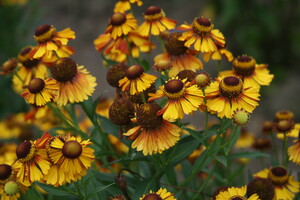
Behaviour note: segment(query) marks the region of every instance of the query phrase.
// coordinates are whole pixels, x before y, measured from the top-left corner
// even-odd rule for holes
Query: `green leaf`
[[[172,185],[177,185],[177,177],[175,172],[174,167],[171,166],[167,168],[166,171],[166,176],[168,180],[168,182]]]
[[[262,152],[236,152],[238,153],[234,153],[230,154],[228,158],[232,159],[243,158],[248,158],[250,159],[264,157],[270,157],[270,155]]]
[[[225,154],[228,155],[230,151],[233,147],[238,139],[240,135],[240,127],[235,127],[231,134],[230,135],[228,141],[228,145],[224,147]]]
[[[116,184],[115,183],[111,183],[111,184],[104,186],[99,186],[93,189],[93,192],[88,195],[87,199],[89,199],[93,197],[102,191],[107,189],[112,186]]]
[[[224,165],[224,167],[227,167],[227,158],[223,156],[217,156],[215,157],[217,161]]]
[[[101,125],[104,131],[104,132],[115,135],[117,137],[119,137],[119,131],[120,133],[119,127],[111,122],[108,118],[98,115],[99,120],[100,118]]]
[[[48,185],[38,182],[36,184],[46,191],[50,193],[54,194],[58,196],[66,196],[73,195],[77,196],[77,193],[66,187],[55,187]]]
[[[181,162],[188,156],[199,146],[200,142],[193,137],[191,136],[187,136],[180,140],[176,146],[172,148],[176,148],[174,154],[173,152],[173,157],[171,161],[171,166],[174,166]],[[169,150],[170,154],[167,154],[167,157],[170,156],[172,149]]]

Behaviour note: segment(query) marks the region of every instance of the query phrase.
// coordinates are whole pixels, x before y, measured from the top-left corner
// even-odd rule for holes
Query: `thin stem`
[[[202,90],[204,97],[204,103],[206,107],[205,120],[205,133],[207,133],[208,127],[208,110],[206,104],[207,103],[205,89],[203,88],[200,89]]]
[[[25,84],[25,82],[19,75],[17,71],[15,71],[15,74],[18,79],[24,84]]]
[[[286,133],[284,133],[283,145],[282,154],[282,160],[283,166],[287,168],[288,162],[287,146],[287,140]]]
[[[274,152],[275,150],[276,164],[278,167],[279,163],[279,155],[276,142],[276,137],[275,139],[274,133],[271,133],[271,135],[272,141],[274,145],[273,146]]]

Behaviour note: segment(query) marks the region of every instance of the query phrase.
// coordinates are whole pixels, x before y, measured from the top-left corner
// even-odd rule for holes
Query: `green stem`
[[[205,133],[207,133],[208,127],[208,111],[207,106],[206,108],[206,109],[205,113],[206,111],[205,116]],[[200,89],[202,90],[204,97],[204,102],[205,106],[206,106],[206,102],[207,104],[205,89],[203,88]]]
[[[274,133],[271,133],[271,135],[272,141],[274,145],[273,146],[273,150],[275,151],[276,163],[277,167],[279,164],[279,155],[276,142],[276,137],[275,139]]]
[[[286,133],[284,133],[283,143],[282,156],[282,162],[284,167],[287,168],[288,162],[287,146],[287,140]]]
[[[146,98],[144,92],[142,92],[141,95],[144,105],[145,104],[147,103]]]
[[[25,84],[25,82],[19,75],[17,71],[15,71],[15,74],[18,79],[24,84]]]

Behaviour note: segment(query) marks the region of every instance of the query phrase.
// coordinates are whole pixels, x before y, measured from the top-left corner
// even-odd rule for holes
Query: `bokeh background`
[[[259,130],[262,120],[272,120],[275,112],[281,109],[289,109],[295,113],[296,121],[300,122],[300,72],[299,68],[300,42],[300,0],[294,0],[215,0],[188,0],[143,0],[144,4],[141,8],[134,5],[134,13],[141,24],[142,20],[142,13],[149,5],[155,5],[163,8],[168,17],[177,20],[179,25],[185,22],[191,23],[194,17],[201,16],[209,17],[215,25],[225,35],[228,49],[236,56],[246,54],[255,58],[258,63],[267,63],[275,77],[270,87],[263,87],[260,105],[251,116],[249,127],[255,131]],[[103,66],[101,57],[94,47],[93,42],[99,34],[104,32],[109,18],[112,14],[116,0],[81,0],[47,1],[29,0],[23,4],[7,5],[13,0],[0,0],[0,62],[2,63],[11,57],[16,56],[25,45],[34,45],[33,35],[36,27],[43,24],[52,24],[59,30],[69,27],[76,32],[76,39],[68,43],[77,51],[72,57],[81,65],[85,65],[97,79],[98,85],[94,96],[104,95],[110,97],[114,96],[114,90],[105,82],[106,70]],[[26,105],[24,101],[11,90],[11,77],[0,76],[0,120],[12,114],[26,110]],[[205,70],[214,74],[217,67],[217,62],[212,62],[205,65]],[[201,120],[202,116],[197,114],[192,117],[195,122]],[[230,65],[223,62],[223,67],[229,69]]]

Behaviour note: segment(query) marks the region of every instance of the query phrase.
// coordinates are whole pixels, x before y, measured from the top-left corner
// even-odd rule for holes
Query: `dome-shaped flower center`
[[[174,33],[170,33],[166,39],[164,43],[166,49],[169,54],[176,56],[182,55],[182,54],[186,53],[186,52],[188,48],[184,46],[185,41],[179,41],[178,38],[179,37],[183,34],[182,33],[176,32]]]
[[[38,59],[31,59],[30,54],[30,53],[33,48],[34,47],[28,46],[21,50],[22,51],[18,54],[18,58],[21,63],[28,69],[35,67],[39,64],[40,60]]]
[[[184,84],[181,80],[177,79],[173,79],[169,81],[164,85],[164,92],[167,97],[172,99],[176,99],[180,97],[184,94]]]
[[[9,181],[5,183],[4,187],[4,191],[7,196],[12,196],[17,194],[18,192],[19,194],[19,184],[17,182],[13,181]]]
[[[278,132],[287,132],[291,131],[294,127],[294,121],[292,120],[281,120],[277,122],[276,121],[275,126]]]
[[[247,76],[252,75],[255,70],[256,61],[251,57],[244,55],[234,59],[234,60],[232,64],[234,71],[238,74],[243,76]]]
[[[214,25],[213,25],[209,19],[204,17],[199,17],[201,18],[195,18],[192,24],[192,26],[195,32],[202,33],[210,32],[213,28]]]
[[[141,200],[162,200],[162,199],[159,195],[154,193],[152,193],[145,195],[145,197]]]
[[[31,80],[28,86],[28,90],[32,93],[37,93],[41,92],[44,89],[45,83],[42,79],[38,78],[35,78]]]
[[[82,146],[76,141],[72,141],[74,140],[70,141],[65,142],[65,143],[62,149],[62,152],[65,157],[72,159],[74,159],[80,156],[82,152]]]
[[[115,26],[119,26],[125,23],[126,21],[126,15],[123,13],[115,13],[115,15],[114,13],[110,19],[110,21],[111,25]]]
[[[60,58],[52,65],[51,70],[52,77],[56,80],[60,82],[66,82],[72,80],[75,75],[76,75],[77,71],[77,65],[75,61],[70,58]]]
[[[161,60],[157,61],[154,65],[153,68],[158,71],[164,71],[169,70],[172,66],[172,62],[167,60]]]
[[[128,67],[127,65],[120,63],[122,64],[117,64],[110,67],[106,75],[106,79],[109,84],[114,87],[119,88],[119,80],[123,79],[126,75],[126,70],[127,72]]]
[[[134,118],[134,107],[130,100],[126,98],[122,98],[122,99],[115,100],[113,104],[110,106],[109,111],[109,118],[114,124],[121,125],[125,125],[130,123],[131,122],[130,120],[133,116]]]
[[[18,60],[16,58],[12,58],[3,63],[2,68],[1,70],[7,74],[8,74],[14,71],[17,67]]]
[[[133,80],[140,77],[144,72],[144,69],[139,65],[133,65],[129,67],[126,72],[126,75],[129,80]]]
[[[234,111],[233,117],[233,121],[236,125],[241,126],[245,126],[248,122],[250,117],[248,113],[249,112],[247,112],[243,109],[238,109]]]
[[[16,154],[18,159],[22,159],[26,157],[26,156],[30,154],[32,147],[32,146],[31,142],[27,141],[25,141],[21,142],[17,147],[16,150]]]
[[[219,89],[222,96],[229,98],[234,98],[238,96],[242,93],[243,89],[243,84],[241,80],[237,77],[233,76],[229,76],[222,79],[219,85]]]
[[[52,26],[46,24],[44,25],[43,25],[37,28],[35,31],[34,37],[37,42],[46,42],[52,39],[53,35],[56,33],[56,29]]]
[[[196,73],[191,70],[184,70],[180,71],[177,75],[177,77],[181,80],[187,79],[188,82],[190,82],[194,80],[196,75]]]
[[[273,167],[270,171],[268,175],[269,180],[271,180],[274,185],[283,185],[288,181],[289,177],[289,176],[286,169],[282,167]]]
[[[266,200],[271,200],[274,198],[275,190],[273,185],[271,181],[267,179],[261,178],[256,178],[252,180],[251,180],[249,184],[247,186],[247,194],[249,197],[254,194],[257,194],[259,197],[259,199]]]
[[[286,110],[281,110],[275,113],[275,121],[286,120],[290,120],[294,119],[294,113],[290,111]]]
[[[139,106],[136,110],[136,115],[137,123],[143,127],[143,128],[147,128],[150,129],[155,128],[161,125],[163,119],[161,115],[159,116],[158,117],[156,113],[162,108],[160,106],[154,103],[146,103],[148,104],[143,104]]]
[[[204,72],[202,73],[200,73],[196,75],[195,80],[195,81],[198,86],[198,87],[202,88],[207,86],[211,83],[211,79],[212,80],[210,75],[208,73]]]
[[[147,8],[144,12],[144,16],[145,20],[151,21],[152,20],[157,20],[163,17],[163,14],[162,9],[156,6],[151,6]]]
[[[230,197],[229,200],[246,200],[246,198],[238,195],[232,197]]]
[[[0,167],[0,180],[4,180],[6,179],[11,175],[12,171],[12,167],[9,165],[5,164],[1,164]]]

